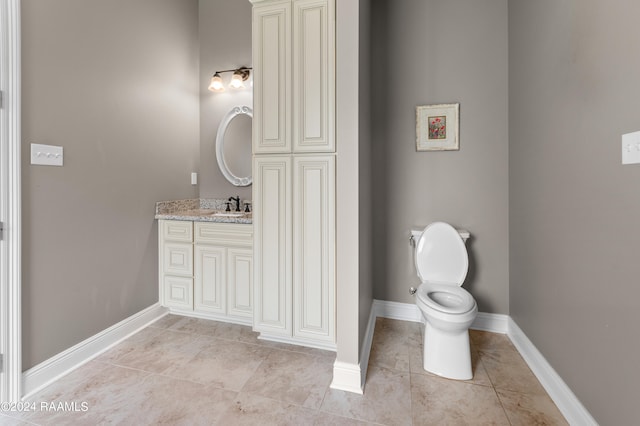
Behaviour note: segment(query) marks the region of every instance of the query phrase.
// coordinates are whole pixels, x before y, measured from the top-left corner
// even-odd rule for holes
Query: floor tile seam
[[[533,377],[542,387],[542,385],[539,380],[531,368],[520,354],[516,351],[515,353],[520,356],[523,362],[513,362],[501,360],[500,363],[501,366],[506,365],[510,365],[519,368],[524,367]],[[487,373],[489,376],[489,371],[484,364],[482,360],[482,356],[479,356],[478,359],[481,362]],[[479,355],[487,352],[479,351]],[[545,392],[546,394],[546,389]]]
[[[405,373],[412,373],[410,366],[405,370],[404,370],[380,363],[374,360],[371,360],[368,365],[370,366],[374,366],[379,368],[383,368],[394,371],[394,372]],[[420,373],[416,373],[414,374],[418,374]]]
[[[424,373],[426,374],[418,373],[411,373],[411,383],[413,383],[413,376],[422,377],[428,377],[438,380],[445,381],[448,383],[455,385],[460,384],[477,386],[485,388],[492,388],[495,392],[495,387],[491,384],[487,384],[477,383],[465,380],[450,379],[443,377],[430,373]]]
[[[409,370],[406,371],[391,367],[384,365],[377,364],[374,362],[369,362],[369,367],[372,366],[379,368],[383,368],[387,370],[390,370],[395,373],[406,374],[420,374],[418,373],[413,373]]]
[[[476,375],[478,370],[478,369],[482,369],[486,375],[489,380],[489,384],[476,383],[472,383],[474,384],[483,386],[487,387],[491,387],[495,389],[495,386],[486,368],[486,367],[478,355],[477,359],[477,363],[475,371]]]
[[[371,421],[363,418],[359,418],[356,416],[352,416],[346,415],[343,413],[338,413],[326,410],[326,409],[322,410],[322,404],[318,410],[319,415],[320,414],[327,414],[345,419],[354,420],[360,422],[364,422],[368,424],[372,424],[382,426],[389,426],[387,424]]]
[[[145,379],[151,375],[155,375],[160,373],[158,373],[153,371],[150,371],[139,368],[128,366],[121,364],[117,364],[114,362],[105,362],[108,364],[114,367],[120,368],[137,371],[141,372],[146,373]]]
[[[488,380],[489,378],[490,385],[494,390],[495,391],[496,390],[494,378],[493,380],[492,376],[489,371],[484,364],[481,357],[479,355],[478,359],[478,363],[481,364],[482,367],[487,375]]]
[[[409,409],[410,415],[411,425],[414,426],[414,414],[413,399],[414,391],[413,393],[414,385],[414,379],[413,374],[418,374],[416,373],[409,373],[409,401],[410,411]],[[417,382],[416,385],[417,387]]]
[[[262,396],[258,394],[253,392],[246,391],[245,388],[257,372],[261,369],[262,365],[266,362],[267,357],[266,357],[260,361],[256,366],[252,373],[251,374],[245,381],[238,392],[239,395],[242,392],[247,393],[251,393],[251,394],[260,396]],[[271,398],[268,399],[275,400],[277,399]]]
[[[496,396],[505,415],[505,417],[509,423],[510,426],[513,426],[513,424],[510,417],[508,412],[496,388],[494,387],[493,389]]]
[[[168,329],[163,329],[164,332],[170,332],[175,333],[193,335],[198,333],[177,329],[167,328]]]
[[[238,392],[241,393],[245,393],[254,395],[270,399],[270,400],[277,401],[281,403],[288,404],[307,409],[315,410],[319,411],[330,388],[331,380],[329,380],[327,384],[323,386],[324,390],[321,402],[319,403],[317,408],[308,407],[297,403],[276,398],[270,396],[264,395],[260,393],[246,389],[246,387],[252,380],[253,376],[261,369],[261,364],[266,361],[262,361],[254,370],[251,375],[243,384],[241,388]]]
[[[217,386],[211,383],[206,383],[200,382],[186,378],[173,376],[167,373],[154,373],[150,374],[153,375],[166,378],[190,383],[203,386],[205,388],[211,388],[235,393],[237,397],[241,390],[236,390]],[[147,376],[146,378],[151,376]]]
[[[215,388],[217,389],[228,390],[230,389],[227,389],[219,388],[215,386],[210,384],[208,385],[204,383],[198,382],[197,381],[181,377],[177,377],[167,373],[163,372],[161,373],[152,373],[151,375],[162,377],[169,379],[180,381],[188,382],[194,384],[200,385],[204,387],[210,386]]]
[[[318,414],[326,414],[344,419],[353,420],[360,422],[362,422],[378,426],[390,426],[386,424],[355,417],[350,417],[350,416],[329,411],[319,408],[318,410]]]
[[[544,388],[543,386],[542,389],[543,393],[537,392],[525,392],[518,390],[507,388],[503,386],[493,386],[497,393],[499,391],[515,393],[522,396],[528,396],[532,397],[541,396],[546,396],[551,399],[551,398]],[[555,404],[555,403],[552,399],[551,401]]]
[[[318,406],[318,410],[319,414],[325,412],[321,410],[323,406],[327,396],[331,389],[331,384],[329,384],[326,388],[323,395],[322,399],[319,405]],[[331,414],[334,415],[336,414]]]
[[[521,354],[515,349],[497,349],[477,347],[474,349],[479,353],[481,353],[489,355],[517,355],[521,356]]]
[[[245,345],[260,346],[253,343],[240,340],[236,339],[232,339],[216,336],[205,334],[196,334],[194,335],[198,338],[207,337],[205,338],[221,341],[221,343],[226,342],[230,342],[237,343]]]

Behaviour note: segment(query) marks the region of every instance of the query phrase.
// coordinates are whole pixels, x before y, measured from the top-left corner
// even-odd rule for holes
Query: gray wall
[[[470,270],[465,286],[475,297],[481,311],[508,314],[508,85],[507,0],[424,0],[373,0],[372,31],[373,126],[375,282],[374,295],[376,299],[413,303],[408,291],[410,286],[418,284],[408,239],[411,228],[422,228],[432,221],[441,220],[469,230],[473,236],[468,246],[470,254]],[[460,151],[438,152],[415,152],[415,107],[421,105],[460,102]]]
[[[245,105],[253,108],[253,99],[250,81],[244,82],[248,89],[242,90],[228,89],[221,93],[213,93],[207,89],[211,78],[216,70],[236,69],[242,66],[252,67],[252,6],[249,0],[200,0],[199,15],[200,61],[200,155],[199,192],[201,198],[226,198],[237,195],[246,200],[251,200],[251,187],[235,187],[226,180],[218,168],[216,157],[215,142],[218,126],[225,115],[235,106]],[[233,73],[225,73],[221,76],[227,86]],[[250,168],[251,160],[250,139],[247,144],[248,154],[247,160]]]
[[[605,2],[594,0],[539,1],[509,0],[510,48],[510,246],[511,250],[510,307],[513,318],[601,425],[637,425],[640,372],[637,361],[640,350],[637,315],[640,311],[637,246],[640,239],[640,199],[637,184],[640,180],[640,165],[621,166],[621,134],[640,130],[640,57],[638,53],[640,2],[628,0]]]
[[[23,200],[23,367],[27,369],[157,302],[157,232],[153,206],[157,200],[197,197],[196,189],[190,185],[189,173],[198,167],[198,6],[196,0],[22,0]],[[30,142],[64,146],[64,167],[30,166]]]
[[[359,152],[359,186],[358,190],[359,204],[359,262],[360,266],[359,277],[360,282],[359,289],[359,347],[362,348],[373,300],[373,213],[374,209],[372,180],[373,180],[371,129],[371,29],[371,0],[359,0],[359,70],[358,74],[359,88],[359,102],[358,106],[359,118],[358,124],[359,140],[358,148]]]

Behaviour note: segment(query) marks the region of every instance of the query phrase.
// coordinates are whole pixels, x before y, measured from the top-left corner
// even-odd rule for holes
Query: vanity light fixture
[[[228,70],[216,71],[213,76],[210,84],[208,88],[210,91],[217,92],[222,92],[226,90],[222,81],[221,73],[232,72],[234,73],[229,84],[229,86],[235,89],[240,89],[245,88],[244,81],[248,80],[252,68],[248,67],[241,67],[237,69]]]

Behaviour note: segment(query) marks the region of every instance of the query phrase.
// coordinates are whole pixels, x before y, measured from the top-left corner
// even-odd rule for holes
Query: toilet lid
[[[458,231],[449,224],[442,222],[434,222],[426,227],[416,244],[415,262],[418,275],[423,282],[427,281],[437,283],[461,286],[465,279],[468,269],[468,256],[465,245]]]

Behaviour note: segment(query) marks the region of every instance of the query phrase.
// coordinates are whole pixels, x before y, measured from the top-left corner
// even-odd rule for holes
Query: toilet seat
[[[426,227],[416,244],[415,255],[415,264],[418,275],[422,282],[438,283],[454,287],[461,286],[466,277],[468,269],[468,256],[465,244],[457,230],[447,223],[441,222],[434,222]]]
[[[418,301],[433,310],[448,314],[463,314],[473,310],[476,304],[475,300],[469,292],[462,288],[452,283],[441,283],[425,282],[420,285],[416,294]]]

